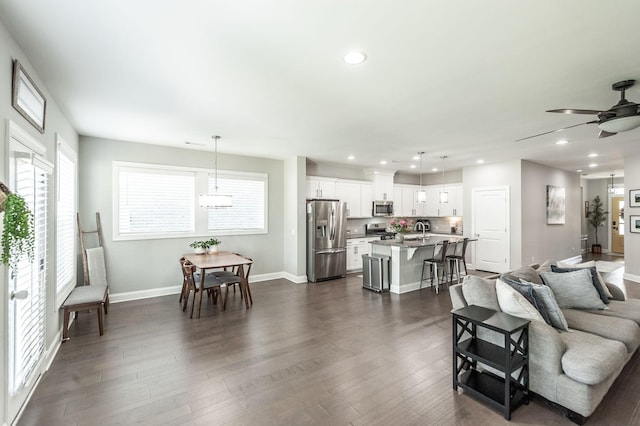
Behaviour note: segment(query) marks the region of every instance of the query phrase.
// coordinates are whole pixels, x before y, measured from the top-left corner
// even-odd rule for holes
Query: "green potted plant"
[[[608,212],[604,212],[603,204],[599,196],[596,196],[593,200],[590,208],[588,214],[588,223],[594,227],[595,233],[595,244],[592,245],[592,253],[600,254],[602,250],[601,246],[598,242],[598,228],[604,225]]]
[[[217,251],[217,245],[221,244],[221,241],[215,238],[208,239],[210,240],[195,241],[188,246],[193,247],[196,254],[203,254],[207,252],[213,252]]]
[[[33,214],[29,209],[25,201],[21,196],[10,191],[4,184],[0,183],[0,212],[4,210],[2,240],[1,238],[2,248],[1,263],[7,266],[15,273],[19,261],[26,256],[29,259],[33,259],[35,243],[34,225]]]

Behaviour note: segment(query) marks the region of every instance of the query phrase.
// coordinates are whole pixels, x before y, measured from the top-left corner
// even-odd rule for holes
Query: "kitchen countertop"
[[[373,244],[385,246],[391,246],[405,248],[416,248],[425,247],[433,245],[447,237],[450,242],[455,242],[465,237],[461,235],[453,234],[444,234],[426,233],[427,237],[423,239],[421,234],[410,234],[405,235],[405,242],[398,242],[393,239],[389,240],[381,240],[371,241],[370,244]],[[409,235],[415,236],[413,238],[408,238]],[[430,237],[437,237],[433,239]]]

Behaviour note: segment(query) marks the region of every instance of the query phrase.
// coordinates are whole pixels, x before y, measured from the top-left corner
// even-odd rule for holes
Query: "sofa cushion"
[[[508,274],[503,274],[499,277],[503,282],[509,285],[521,294],[532,305],[536,308],[547,324],[551,325],[551,322],[544,307],[543,302],[534,290],[532,283],[522,280]]]
[[[494,310],[499,312],[500,308],[497,299],[495,286],[494,282],[472,275],[466,275],[462,284],[462,292],[468,305],[475,305]]]
[[[544,322],[544,319],[536,308],[529,302],[520,293],[510,286],[503,282],[501,278],[497,278],[495,287],[500,310],[514,316],[531,320],[536,320]]]
[[[603,287],[607,286],[603,283],[601,283],[595,266],[582,268],[562,268],[552,264],[552,271],[560,273],[571,272],[580,269],[588,270],[590,272],[593,286],[598,292],[598,294],[603,303],[608,304],[609,302],[609,298]]]
[[[596,313],[596,314],[628,319],[633,321],[640,325],[640,299],[628,299],[624,301],[610,300],[609,309],[605,310],[591,310],[588,312]]]
[[[561,333],[561,336],[567,347],[561,361],[563,371],[570,378],[581,383],[589,385],[595,385],[602,382],[622,367],[627,358],[627,351],[625,345],[618,341],[604,338],[595,334],[575,330],[569,333]]]
[[[625,344],[628,353],[633,353],[640,345],[640,326],[632,320],[602,315],[589,311],[573,309],[563,309],[563,313],[569,326],[573,329],[579,330],[597,335],[606,338],[619,341]]]
[[[575,271],[563,273],[543,272],[540,274],[545,284],[551,287],[558,304],[562,308],[593,309],[606,309],[606,305],[602,301],[597,291],[593,286],[590,272],[584,269],[580,269]]]
[[[544,285],[532,284],[538,303],[539,309],[544,310],[549,321],[548,323],[555,328],[564,331],[568,331],[569,326],[561,309],[558,304],[550,287]]]
[[[608,298],[614,298],[610,291],[607,287],[604,279],[600,273],[597,269],[597,265],[595,261],[591,260],[591,261],[584,262],[576,264],[572,264],[563,262],[557,262],[557,267],[562,268],[573,268],[575,269],[596,267],[596,274],[598,278],[599,283],[603,288],[605,293]]]
[[[522,279],[530,283],[543,284],[543,282],[540,277],[538,273],[535,269],[530,266],[523,266],[513,271],[509,272],[508,271],[508,275],[517,279]]]
[[[539,275],[542,272],[551,272],[551,265],[556,264],[556,261],[552,260],[545,260],[536,270]]]

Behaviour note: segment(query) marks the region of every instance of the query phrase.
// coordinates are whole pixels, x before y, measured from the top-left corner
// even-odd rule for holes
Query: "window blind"
[[[76,157],[71,150],[60,145],[58,150],[57,173],[56,238],[56,294],[59,295],[58,300],[60,305],[74,286],[76,281],[76,227],[75,223],[76,209]]]
[[[208,231],[229,231],[236,232],[249,231],[253,233],[266,232],[266,207],[267,179],[266,175],[254,174],[234,174],[230,172],[218,172],[218,192],[232,195],[232,207],[218,208],[208,208]],[[208,176],[208,191],[212,194],[215,190],[215,179],[213,175]]]
[[[195,173],[140,167],[121,167],[118,174],[118,231],[120,235],[168,234],[193,232],[195,228],[194,208],[195,204]]]
[[[26,201],[34,216],[35,247],[33,263],[28,259],[23,259],[19,262],[16,275],[12,277],[10,285],[14,292],[27,291],[28,297],[23,300],[17,300],[9,304],[9,315],[10,343],[9,359],[10,367],[10,393],[14,394],[23,387],[40,360],[44,351],[44,324],[45,302],[44,283],[46,278],[47,240],[47,174],[33,165],[30,158],[15,158],[15,168],[16,190]]]

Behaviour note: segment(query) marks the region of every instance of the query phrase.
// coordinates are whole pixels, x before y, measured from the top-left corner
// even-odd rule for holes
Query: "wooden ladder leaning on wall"
[[[69,340],[68,331],[70,316],[71,312],[75,312],[75,318],[78,319],[77,314],[79,310],[96,309],[98,317],[99,329],[101,337],[104,333],[102,308],[107,315],[109,302],[108,289],[106,278],[106,271],[104,259],[102,231],[99,212],[96,212],[96,230],[90,231],[84,230],[81,225],[79,212],[77,215],[77,223],[83,262],[84,281],[84,285],[75,287],[60,308],[64,310],[63,341]],[[98,247],[87,249],[85,245],[84,237],[91,234],[97,234],[98,240]]]

